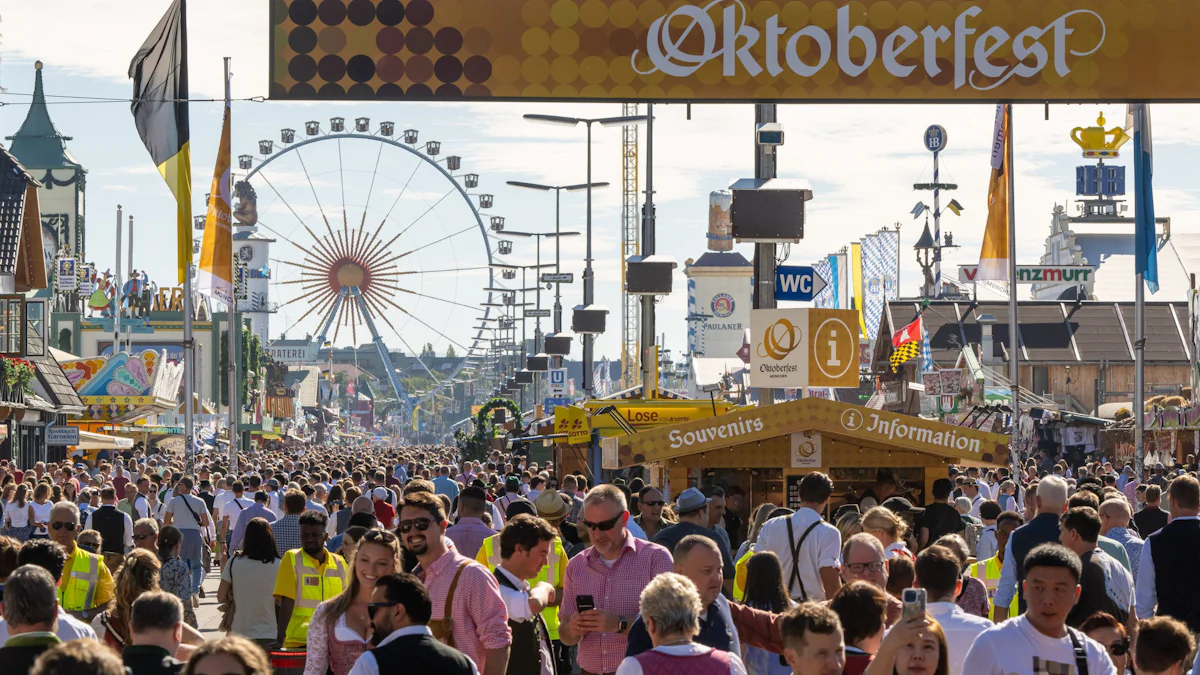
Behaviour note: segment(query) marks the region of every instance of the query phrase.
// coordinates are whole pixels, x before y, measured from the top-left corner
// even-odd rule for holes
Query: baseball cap
[[[387,489],[382,487],[377,487],[372,490],[372,497],[379,499],[386,499],[387,495]]]
[[[885,500],[881,505],[898,514],[909,514],[918,515],[924,513],[926,509],[921,507],[916,507],[907,499],[903,497],[892,497]]]

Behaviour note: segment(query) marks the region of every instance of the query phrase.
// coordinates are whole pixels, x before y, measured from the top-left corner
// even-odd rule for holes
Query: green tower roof
[[[36,61],[35,66],[35,84],[31,105],[26,118],[16,134],[7,139],[11,141],[10,152],[26,167],[39,169],[81,167],[66,147],[66,143],[70,138],[59,133],[49,116],[44,94],[41,61]]]

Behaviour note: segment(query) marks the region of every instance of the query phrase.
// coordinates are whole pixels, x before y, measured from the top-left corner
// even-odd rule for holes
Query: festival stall
[[[713,483],[744,488],[754,505],[765,501],[795,507],[800,477],[814,470],[828,473],[835,483],[834,507],[859,495],[873,482],[880,468],[890,469],[900,484],[900,493],[918,505],[926,503],[934,479],[946,476],[947,465],[1005,466],[1009,459],[1007,436],[825,399],[807,398],[647,430],[627,436],[602,440],[603,467],[613,469],[647,465],[650,483],[667,487],[673,495],[692,485]]]

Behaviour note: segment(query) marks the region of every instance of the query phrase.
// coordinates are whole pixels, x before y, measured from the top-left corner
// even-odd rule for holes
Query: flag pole
[[[1013,105],[1007,104],[1008,134],[1006,154],[1008,194],[1008,265],[1009,287],[1009,338],[1010,388],[1012,404],[1011,445],[1011,460],[1015,470],[1019,465],[1019,424],[1020,418],[1019,381],[1020,341],[1018,315],[1015,217],[1015,178],[1014,153],[1015,137]]]
[[[235,291],[232,295],[232,301],[227,310],[228,324],[227,330],[228,388],[228,407],[229,451],[231,471],[237,471],[239,465],[240,417],[240,376],[238,369],[240,364],[241,320],[237,310],[237,296]],[[228,123],[232,124],[231,105],[231,92],[230,57],[224,57],[225,106],[230,112]],[[232,185],[230,185],[230,194],[232,194]],[[229,180],[232,184],[232,173]]]

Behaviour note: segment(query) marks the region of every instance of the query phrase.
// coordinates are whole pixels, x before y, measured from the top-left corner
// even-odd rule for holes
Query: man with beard
[[[741,648],[737,629],[731,616],[729,602],[721,594],[723,579],[721,553],[716,542],[702,535],[690,535],[683,538],[675,547],[673,571],[686,577],[693,582],[699,592],[703,609],[700,615],[700,629],[693,639],[696,643],[741,656]],[[640,614],[630,627],[625,655],[634,656],[650,650],[654,646]]]
[[[381,576],[376,583],[368,609],[371,620],[373,649],[359,656],[349,675],[378,675],[382,672],[390,673],[407,671],[451,675],[478,675],[475,664],[462,653],[437,641],[428,626],[432,607],[427,590],[415,576],[403,572]]]
[[[325,549],[327,516],[319,512],[308,511],[299,516],[301,548],[285,551],[277,573],[274,595],[279,604],[277,610],[278,641],[287,649],[306,645],[309,624],[317,606],[322,602],[341,594],[346,586],[349,573],[347,564],[340,555]]]
[[[414,573],[424,582],[430,596],[432,617],[427,623],[434,637],[466,654],[484,675],[505,675],[512,637],[506,609],[496,578],[483,566],[459,553],[444,535],[447,524],[441,500],[433,494],[425,492],[413,492],[405,496],[397,529],[404,546],[419,561]]]

